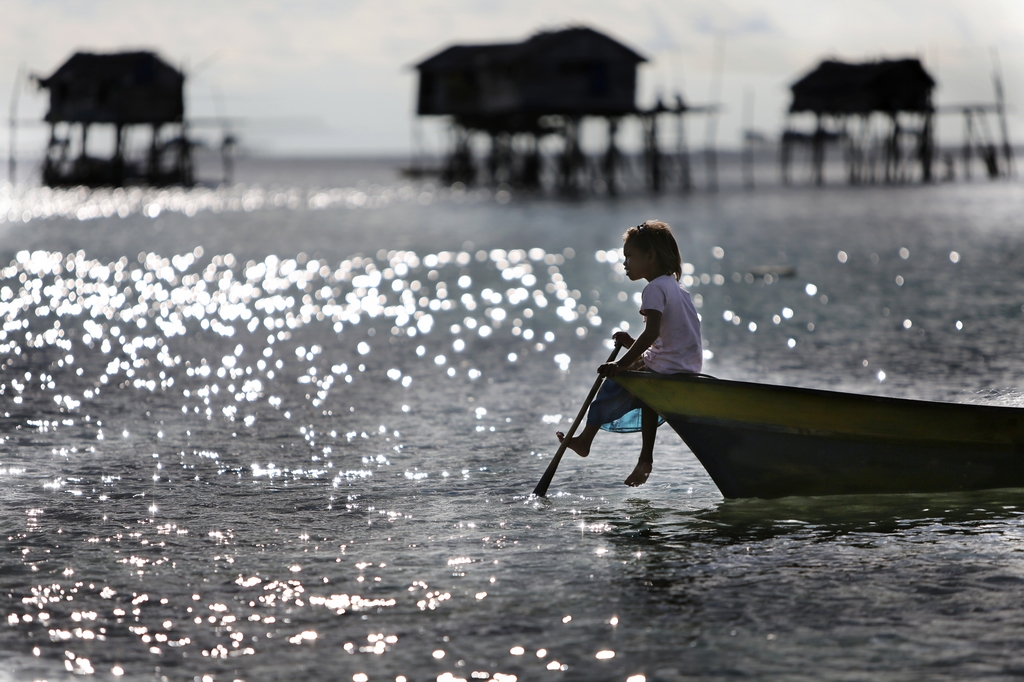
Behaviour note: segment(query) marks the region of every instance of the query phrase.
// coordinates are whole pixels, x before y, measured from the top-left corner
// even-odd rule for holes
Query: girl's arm
[[[631,365],[656,341],[660,334],[660,326],[662,318],[661,311],[646,311],[646,322],[644,331],[640,334],[627,351],[625,355],[616,362],[603,364],[598,369],[599,375],[607,377],[613,377],[618,373]]]

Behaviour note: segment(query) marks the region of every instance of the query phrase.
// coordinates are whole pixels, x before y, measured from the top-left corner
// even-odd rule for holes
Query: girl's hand
[[[599,375],[606,378],[610,378],[616,376],[621,370],[621,368],[617,362],[611,362],[600,365],[597,371]]]
[[[613,336],[613,340],[618,344],[624,348],[629,348],[634,344],[634,340],[626,331],[618,331]]]

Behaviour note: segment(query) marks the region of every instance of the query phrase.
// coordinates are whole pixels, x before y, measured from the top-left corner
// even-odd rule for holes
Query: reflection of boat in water
[[[1024,487],[1024,408],[931,402],[721,380],[701,375],[662,376],[636,372],[620,373],[615,380],[662,415],[696,455],[726,498],[879,493],[941,492]]]

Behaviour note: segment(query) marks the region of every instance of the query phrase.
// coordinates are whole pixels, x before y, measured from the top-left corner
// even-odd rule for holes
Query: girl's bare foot
[[[632,473],[625,480],[625,485],[632,487],[637,487],[643,485],[647,480],[653,468],[653,462],[641,459],[637,463]]]
[[[586,457],[589,456],[592,439],[587,439],[582,436],[570,438],[567,444],[568,449],[572,450],[582,457]],[[560,443],[565,442],[565,433],[558,431],[556,435]]]

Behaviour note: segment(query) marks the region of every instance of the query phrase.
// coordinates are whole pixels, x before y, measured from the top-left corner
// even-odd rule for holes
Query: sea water
[[[1024,192],[1018,182],[889,187],[775,188],[566,200],[400,180],[386,164],[248,163],[238,185],[216,189],[95,191],[0,187],[0,482],[3,558],[0,564],[0,678],[27,679],[367,680],[671,680],[736,676],[817,679],[1012,677],[1024,668],[1018,640],[1024,621],[1024,491],[726,501],[676,434],[662,428],[650,481],[638,490],[622,486],[639,450],[638,437],[601,433],[589,459],[566,455],[546,500],[528,496],[584,398],[615,329],[639,330],[638,284],[625,280],[620,249],[623,229],[652,217],[672,223],[683,253],[684,279],[702,317],[706,372],[724,378],[948,401],[1015,401],[1024,371],[1020,340],[1024,327]]]

